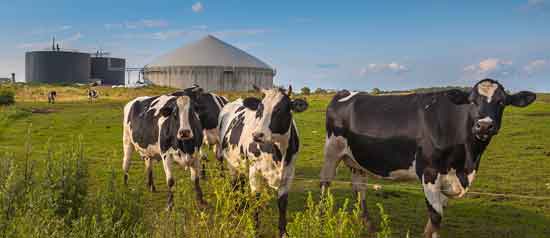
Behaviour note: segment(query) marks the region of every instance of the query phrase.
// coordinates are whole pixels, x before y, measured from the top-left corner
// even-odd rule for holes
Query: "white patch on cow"
[[[160,96],[151,102],[151,105],[155,104],[151,108],[150,106],[149,111],[153,110],[155,111],[154,116],[158,116],[160,112],[160,109],[163,108],[166,103],[170,100],[176,97],[173,96],[163,95]]]
[[[471,186],[475,178],[476,172],[476,170],[474,170],[469,174],[467,176],[469,182],[469,186]]]
[[[414,180],[418,178],[416,172],[416,160],[413,160],[413,161],[409,168],[407,169],[402,169],[393,171],[389,173],[389,177],[386,179],[397,180]]]
[[[443,210],[444,204],[442,203],[448,199],[441,192],[441,176],[439,173],[434,183],[426,183],[423,175],[422,178],[422,182],[424,189],[425,196],[428,201],[433,208],[438,214],[442,216],[443,214]]]
[[[492,123],[493,121],[493,119],[492,118],[487,116],[488,117],[484,117],[484,118],[478,120],[478,122],[483,122]]]
[[[189,119],[190,102],[190,98],[186,96],[181,96],[177,98],[176,102],[177,108],[178,106],[179,118],[179,126],[178,130],[188,130],[191,132],[190,137],[191,139],[193,136],[193,131],[190,124]]]
[[[477,85],[478,92],[479,94],[484,96],[487,98],[487,102],[490,103],[495,92],[498,88],[499,86],[498,84],[487,81],[485,81]]]
[[[354,96],[360,92],[351,92],[350,95],[347,96],[338,100],[338,102],[344,102],[350,99]]]

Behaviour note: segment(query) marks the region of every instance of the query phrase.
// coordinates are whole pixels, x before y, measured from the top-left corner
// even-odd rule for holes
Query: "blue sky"
[[[276,84],[300,87],[369,90],[373,88],[396,89],[450,85],[472,85],[481,78],[492,77],[502,82],[510,90],[523,90],[550,91],[550,0],[484,1],[288,1],[255,1],[233,0],[178,1],[112,0],[77,1],[73,0],[14,1],[0,0],[0,53],[0,78],[15,72],[20,80],[24,77],[24,51],[48,48],[53,34],[67,48],[94,52],[100,47],[114,56],[127,58],[129,66],[140,67],[172,49],[210,34],[251,53],[277,69]]]

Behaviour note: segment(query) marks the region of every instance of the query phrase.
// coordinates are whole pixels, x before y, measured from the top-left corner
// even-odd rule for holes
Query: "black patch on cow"
[[[257,106],[255,117],[258,119],[262,118],[263,117],[263,113],[265,108],[264,109],[264,104],[260,103]]]
[[[292,121],[292,116],[291,112],[292,106],[292,102],[288,96],[284,95],[282,99],[273,107],[270,124],[269,127],[272,133],[280,134],[284,134],[288,131]]]
[[[294,124],[291,124],[291,129],[290,134],[287,151],[286,150],[284,161],[286,166],[288,164],[292,161],[294,155],[298,154],[299,148],[299,140],[296,128],[295,128]]]
[[[247,108],[243,106],[241,106],[237,108],[234,113],[235,113],[235,114],[240,112],[244,110],[245,109]]]
[[[390,172],[400,169],[408,169],[412,163],[415,157],[415,153],[417,149],[417,145],[415,141],[411,139],[403,137],[380,138],[376,138],[363,135],[359,135],[348,131],[346,135],[352,153],[357,162],[363,167],[380,176],[386,177],[390,176]]]
[[[253,97],[248,97],[243,100],[243,105],[251,110],[257,110],[259,104],[261,104],[261,100],[257,98]]]
[[[152,97],[143,100],[135,101],[131,106],[127,120],[132,132],[132,140],[136,143],[142,148],[146,148],[148,145],[152,145],[158,143],[158,120],[161,116],[155,116],[155,110],[149,110],[151,103],[159,97]]]
[[[262,152],[267,153],[272,155],[274,161],[280,162],[282,159],[282,154],[279,148],[275,144],[271,143],[261,143],[253,142],[249,144],[248,151],[252,153],[255,157],[259,157],[260,156]]]
[[[244,125],[244,121],[245,117],[243,114],[239,114],[238,116],[231,121],[231,124],[228,129],[230,130],[229,144],[234,145],[238,145],[241,137]]]

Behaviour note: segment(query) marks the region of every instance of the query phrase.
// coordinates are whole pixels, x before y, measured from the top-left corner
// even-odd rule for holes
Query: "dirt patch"
[[[60,109],[44,108],[32,108],[24,110],[30,112],[34,114],[46,114],[58,112],[60,111]]]
[[[550,112],[534,112],[530,113],[526,113],[525,115],[531,117],[550,117]]]

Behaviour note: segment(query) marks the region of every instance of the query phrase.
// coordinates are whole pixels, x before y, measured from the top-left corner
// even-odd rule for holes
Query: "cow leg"
[[[441,193],[441,183],[438,172],[432,168],[426,168],[423,172],[422,180],[428,211],[428,215],[429,219],[425,228],[424,235],[427,238],[438,238],[441,225],[442,218],[443,212],[443,208],[447,200],[447,197]]]
[[[127,130],[129,129],[125,128],[124,127],[125,134],[124,132],[123,139],[123,154],[124,152],[123,159],[123,166],[122,164],[124,175],[124,184],[127,185],[128,183],[128,179],[129,175],[128,172],[130,167],[132,152],[133,154],[133,148],[130,142],[130,136]]]
[[[286,229],[287,221],[286,216],[288,203],[288,199],[289,183],[286,183],[278,189],[278,198],[279,220],[279,237],[286,237],[287,235]]]
[[[196,198],[199,207],[203,208],[207,207],[207,203],[205,202],[203,198],[203,194],[202,190],[200,186],[200,180],[201,166],[200,159],[198,158],[192,158],[191,160],[193,161],[191,167],[190,165],[191,179],[194,184],[194,189],[196,194]]]
[[[352,174],[351,178],[352,182],[352,189],[358,200],[359,200],[362,212],[362,217],[365,224],[368,228],[370,232],[374,232],[374,228],[373,224],[370,219],[366,203],[366,194],[368,186],[366,174],[357,169],[352,169]]]
[[[147,183],[148,189],[152,192],[156,192],[156,188],[154,184],[153,173],[152,165],[153,161],[148,157],[144,157],[143,159],[144,159],[146,171],[147,177]]]
[[[172,187],[174,186],[175,182],[175,181],[172,175],[171,171],[173,159],[171,155],[163,155],[162,158],[163,166],[166,177],[166,180],[168,188],[168,189],[167,210],[171,210],[173,206],[173,194]]]
[[[325,154],[323,166],[320,175],[320,179],[321,195],[323,196],[330,185],[330,183],[336,175],[336,170],[338,166],[342,159],[342,154],[343,146],[339,143],[335,137],[328,137],[326,141],[324,149],[324,154]]]
[[[206,179],[206,163],[208,162],[208,158],[207,153],[204,152],[202,148],[199,149],[199,154],[200,160],[204,161],[203,162],[202,165],[201,174],[200,172],[200,177],[204,179],[205,177]]]

